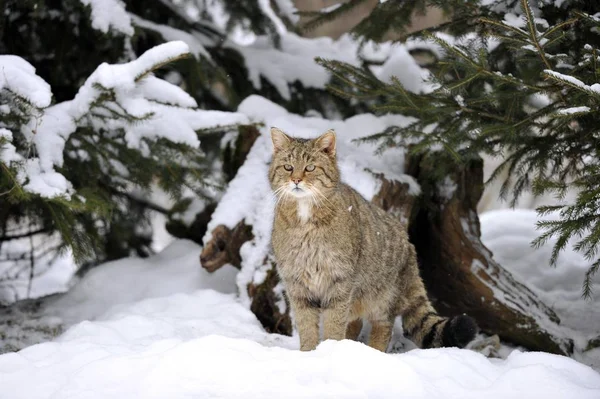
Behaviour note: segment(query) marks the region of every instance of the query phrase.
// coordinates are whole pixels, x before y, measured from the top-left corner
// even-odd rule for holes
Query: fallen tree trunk
[[[464,166],[448,173],[446,187],[440,191],[440,186],[429,184],[435,159],[431,155],[415,162],[419,166],[412,171],[423,189],[422,200],[428,205],[421,207],[416,219],[410,226],[410,237],[417,250],[420,262],[423,280],[438,312],[448,315],[466,313],[474,317],[482,329],[491,334],[498,334],[502,339],[530,349],[562,354],[572,353],[573,342],[561,336],[558,326],[560,321],[557,315],[536,297],[532,291],[514,279],[512,275],[493,260],[492,253],[480,242],[480,228],[476,207],[483,192],[483,164],[481,160],[475,160]]]
[[[475,318],[482,330],[490,334],[498,334],[502,339],[530,349],[563,354],[572,352],[572,341],[563,337],[559,327],[559,318],[526,287],[514,279],[511,274],[494,261],[488,249],[481,243],[476,206],[483,190],[483,172],[481,159],[448,173],[447,187],[442,190],[433,181],[431,168],[435,163],[435,153],[425,158],[410,157],[405,169],[421,186],[422,192],[419,197],[413,194],[408,183],[384,179],[384,175],[375,175],[381,182],[379,191],[371,201],[403,221],[417,250],[421,266],[421,273],[435,307],[441,314],[450,315],[467,313]],[[250,307],[267,331],[290,335],[293,330],[288,306],[278,306],[285,298],[271,257],[267,257],[261,267],[264,277],[258,283],[250,282],[246,288],[250,303]],[[218,226],[205,246],[201,255],[203,267],[212,272],[225,263],[240,265],[239,249],[247,241],[252,239],[251,234],[239,234],[234,231],[250,232],[252,228],[242,221],[232,231],[223,226]]]

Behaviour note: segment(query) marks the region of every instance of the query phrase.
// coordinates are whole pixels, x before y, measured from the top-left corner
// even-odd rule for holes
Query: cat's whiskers
[[[319,208],[325,207],[329,211],[333,210],[323,201],[325,201],[331,205],[332,205],[331,201],[315,186],[313,185],[308,186],[308,187],[312,195],[311,196],[315,205]]]
[[[286,186],[284,185],[283,185],[273,191],[273,196],[276,200],[275,205],[275,207],[279,206],[280,203],[285,201],[289,195],[289,193]]]
[[[309,187],[309,191],[311,192],[310,198],[312,203],[314,207],[319,208],[320,208],[320,204],[319,203],[318,198],[310,188]]]
[[[280,187],[276,189],[271,192],[271,195],[273,199],[279,200],[280,196],[281,193],[284,188],[285,187],[281,186]]]
[[[327,209],[329,210],[333,209],[329,206],[326,205],[328,204],[332,206],[333,206],[333,204],[322,192],[322,191],[315,186],[312,186],[312,191],[318,196],[320,203],[324,204]]]
[[[317,195],[318,195],[325,201],[331,205],[333,205],[331,201],[323,194],[321,190],[316,187],[317,186],[312,185],[312,188]]]

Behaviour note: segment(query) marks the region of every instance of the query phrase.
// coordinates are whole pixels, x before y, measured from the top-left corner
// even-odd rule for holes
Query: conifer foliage
[[[180,88],[153,75],[166,65],[191,56],[189,45],[181,41],[169,41],[136,55],[130,51],[134,29],[121,1],[91,2],[66,1],[62,4],[41,1],[25,3],[9,2],[2,38],[2,51],[20,54],[35,63],[38,68],[18,55],[0,55],[0,245],[0,285],[4,289],[14,281],[39,274],[69,253],[81,264],[91,264],[136,253],[142,257],[150,253],[151,235],[149,211],[160,206],[147,200],[151,189],[156,186],[170,194],[175,202],[191,197],[203,198],[208,184],[206,171],[210,166],[199,146],[199,133],[209,128],[225,131],[246,119],[239,114],[198,109],[196,100]],[[61,40],[52,34],[70,30],[69,36],[76,41],[68,45],[49,44],[48,40]],[[98,49],[82,45],[97,40]],[[34,48],[33,43],[38,40],[47,47]],[[5,297],[0,300],[16,300],[20,296],[15,289],[15,298]],[[51,30],[51,19],[58,25]],[[38,74],[45,74],[51,85]],[[21,49],[23,42],[32,44]]]
[[[200,240],[226,177],[221,162],[220,139],[250,128],[246,117],[235,112],[241,100],[252,94],[260,94],[300,114],[311,111],[338,118],[355,113],[355,108],[322,88],[329,74],[313,62],[316,53],[358,62],[355,42],[334,43],[330,40],[309,40],[294,34],[295,8],[291,0],[244,2],[225,0],[0,0],[0,139],[0,301],[20,299],[28,295],[22,288],[6,295],[18,281],[26,281],[57,263],[73,257],[86,269],[101,262],[131,255],[146,256],[152,252],[152,214],[160,213],[168,218],[167,229],[175,236]]]
[[[600,10],[595,1],[583,0],[494,0],[474,2],[446,2],[449,22],[431,29],[415,32],[406,38],[414,50],[428,53],[434,60],[430,65],[429,85],[419,93],[408,90],[395,77],[389,83],[377,79],[370,69],[354,67],[341,62],[324,59],[318,61],[336,76],[340,82],[329,87],[336,95],[360,100],[379,112],[392,112],[414,117],[410,126],[391,128],[369,138],[380,141],[382,147],[406,145],[416,152],[441,151],[446,162],[467,162],[483,153],[504,156],[504,161],[493,173],[491,180],[508,171],[508,178],[503,182],[502,195],[514,201],[527,189],[537,194],[552,193],[561,201],[569,190],[575,190],[576,198],[557,205],[541,206],[537,211],[546,218],[537,224],[542,233],[533,245],[543,245],[550,239],[554,240],[552,263],[556,262],[561,250],[571,241],[590,263],[583,288],[584,297],[590,295],[590,280],[600,267],[600,59]],[[389,28],[384,24],[374,31],[364,28],[370,26],[374,29],[378,8],[390,14],[403,13],[406,2],[389,0],[379,5],[373,13],[358,25],[355,34],[364,39],[379,39]],[[445,167],[442,161],[436,171],[437,179],[443,179]],[[435,1],[423,1],[421,6],[442,6]]]

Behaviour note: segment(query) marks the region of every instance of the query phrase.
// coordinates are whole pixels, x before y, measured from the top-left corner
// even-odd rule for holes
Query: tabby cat
[[[416,252],[400,222],[363,198],[359,193],[341,181],[336,159],[336,135],[331,129],[315,140],[291,138],[278,128],[272,128],[271,133],[274,151],[269,171],[270,184],[277,198],[272,238],[272,244],[278,267],[278,272],[284,284],[293,310],[300,339],[300,350],[313,350],[319,344],[319,321],[322,313],[324,339],[356,339],[361,330],[363,317],[372,323],[369,346],[385,352],[391,336],[394,319],[398,315],[402,316],[404,332],[420,347],[464,346],[474,338],[477,328],[473,319],[465,315],[448,318],[439,317],[429,301],[417,265]]]

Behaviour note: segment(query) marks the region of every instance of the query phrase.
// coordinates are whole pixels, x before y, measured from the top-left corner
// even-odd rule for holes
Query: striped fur
[[[349,186],[341,183],[336,160],[335,134],[331,131],[314,140],[293,139],[274,127],[272,133],[274,152],[268,177],[277,199],[272,238],[272,243],[280,274],[293,310],[302,350],[313,350],[319,342],[319,320],[322,315],[324,339],[357,338],[363,317],[372,323],[369,345],[384,352],[390,340],[394,318],[401,314],[405,333],[420,347],[464,346],[474,337],[477,328],[472,319],[465,315],[447,319],[439,316],[428,299],[418,268],[415,251],[402,224],[396,219],[370,203]]]

